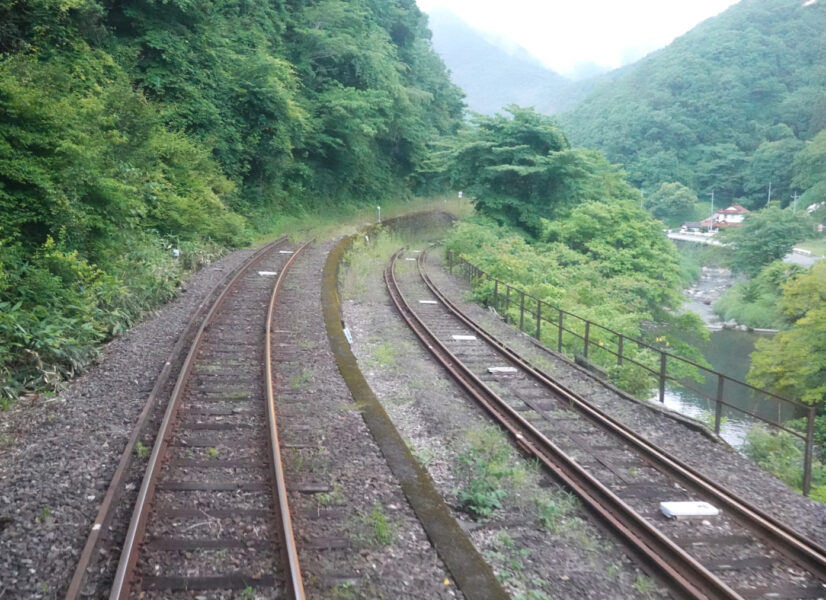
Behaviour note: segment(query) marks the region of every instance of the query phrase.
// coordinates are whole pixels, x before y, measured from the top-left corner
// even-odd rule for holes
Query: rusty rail
[[[178,410],[183,398],[185,388],[193,367],[194,361],[202,342],[204,334],[228,295],[240,278],[265,256],[266,251],[258,253],[240,269],[236,273],[215,301],[202,323],[191,345],[180,372],[152,451],[130,524],[110,594],[110,600],[124,600],[129,597],[133,581],[132,574],[139,558],[139,548],[143,540],[153,497],[167,447],[173,432]],[[288,585],[292,588],[291,598],[303,600],[304,593],[300,583],[300,572],[294,573],[290,572]],[[288,545],[292,548],[282,546],[283,550],[290,556],[288,569],[298,568],[294,540]],[[288,506],[280,504],[284,487],[282,470],[281,482],[275,481],[278,505],[281,513],[288,512]],[[282,530],[282,536],[292,535],[292,529],[287,516],[286,523],[287,527]],[[277,439],[271,439],[270,443],[273,450],[273,456],[277,456]],[[268,377],[267,387],[271,395],[272,378]],[[274,425],[274,415],[270,412],[270,426]],[[299,251],[295,251],[288,264],[296,258]],[[267,251],[271,250],[276,244],[267,245]],[[279,277],[280,281],[286,269],[282,269]],[[279,523],[284,528],[284,522]]]
[[[220,291],[228,288],[239,272],[253,264],[268,251],[286,242],[288,237],[284,236],[260,248],[244,261],[237,271],[230,272],[218,283],[212,289],[197,307],[169,355],[144,405],[122,453],[117,467],[97,514],[80,556],[65,596],[65,600],[75,600],[80,597],[83,584],[97,548],[112,518],[123,491],[127,474],[133,459],[136,445],[144,431],[148,419],[172,373],[176,359],[181,355],[187,342],[191,342],[212,303],[210,302]]]
[[[401,316],[442,365],[455,379],[512,437],[519,447],[542,462],[544,466],[577,494],[586,506],[623,539],[628,541],[630,547],[639,558],[655,572],[665,579],[684,596],[695,599],[717,599],[738,600],[740,596],[683,550],[648,523],[610,490],[581,467],[544,435],[514,410],[456,358],[409,306],[396,281],[394,270],[397,252],[385,271],[385,281],[392,300]]]
[[[435,286],[423,269],[422,264],[425,254],[421,254],[418,261],[420,275],[430,290],[456,316],[524,369],[539,382],[567,401],[588,419],[621,438],[664,471],[695,489],[712,497],[741,522],[754,530],[786,556],[812,572],[822,580],[826,582],[826,548],[796,531],[766,512],[720,486],[710,478],[638,435],[621,423],[593,406],[584,399],[556,381],[543,371],[532,365],[469,318]]]
[[[509,318],[509,309],[516,304],[519,312],[519,328],[543,343],[543,339],[555,341],[556,352],[574,355],[581,349],[583,359],[590,359],[594,352],[602,352],[615,358],[617,365],[631,364],[656,379],[660,403],[664,402],[667,382],[673,382],[715,403],[713,432],[719,434],[724,409],[741,413],[800,439],[804,445],[802,493],[807,496],[811,490],[814,443],[815,407],[777,395],[632,337],[543,301],[497,278],[449,250],[446,257],[451,274],[456,266],[474,288],[484,285],[488,286],[486,302]],[[738,386],[778,403],[792,407],[805,415],[806,423],[805,432],[794,430],[777,421],[762,416],[727,401],[727,394],[733,386]],[[717,383],[713,396],[670,373],[679,363],[716,378]],[[647,364],[629,355],[628,347],[632,345],[653,357],[651,363]],[[543,331],[543,323],[550,327],[553,335]]]
[[[274,496],[277,500],[280,515],[282,542],[282,552],[285,556],[285,562],[288,566],[288,581],[289,597],[294,600],[303,600],[305,596],[287,495],[287,489],[281,457],[276,417],[275,397],[272,368],[272,325],[276,299],[286,273],[296,258],[312,242],[308,241],[297,249],[281,270],[273,289],[267,315],[266,332],[265,370],[266,374],[267,410],[270,434],[269,438],[272,457],[272,465],[274,473]]]

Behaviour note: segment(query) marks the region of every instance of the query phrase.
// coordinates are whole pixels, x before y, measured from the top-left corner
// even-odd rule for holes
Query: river
[[[769,337],[773,334],[723,328],[723,324],[712,309],[712,303],[737,281],[728,269],[703,267],[700,279],[683,293],[685,299],[684,308],[695,312],[701,316],[711,330],[708,342],[696,344],[714,370],[743,381],[748,371],[756,341],[762,337]],[[677,385],[667,387],[664,406],[713,426],[714,412],[714,402],[693,391]],[[765,418],[785,420],[796,417],[790,407],[779,410],[776,402],[757,399],[747,388],[728,384],[725,395],[728,402]],[[726,410],[721,426],[721,437],[736,448],[741,448],[748,432],[756,420],[736,411]],[[716,393],[717,377],[708,377],[706,383],[690,383],[713,398]]]

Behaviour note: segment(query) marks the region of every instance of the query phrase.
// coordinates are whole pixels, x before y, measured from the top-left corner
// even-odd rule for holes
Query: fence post
[[[667,364],[667,358],[665,353],[661,351],[660,354],[660,362],[659,385],[659,401],[664,404],[665,394],[666,370]]]
[[[494,279],[494,302],[493,304],[494,308],[498,308],[497,304],[498,302],[498,279]]]
[[[448,259],[448,263],[449,271],[452,276],[453,273],[453,269],[454,263],[453,258],[453,254],[452,250],[448,250],[448,255],[447,253]]]
[[[589,343],[590,337],[590,326],[591,322],[586,320],[584,339],[584,358],[588,358]]]
[[[508,323],[509,321],[508,313],[510,305],[510,294],[511,288],[509,284],[506,284],[506,288],[505,311],[504,309],[505,316],[505,322]]]
[[[724,379],[722,374],[718,372],[718,379],[715,410],[714,433],[719,435],[722,415],[722,403],[724,387]]]
[[[814,440],[814,431],[815,407],[810,407],[807,416],[806,442],[804,458],[804,473],[802,491],[805,496],[809,496],[811,487],[812,473],[812,460]]]
[[[540,332],[541,334],[541,302],[538,298],[537,301],[536,324],[536,339],[541,341]]]
[[[617,363],[620,367],[623,363],[623,346],[624,336],[620,333],[618,339],[618,344]]]
[[[562,353],[563,339],[563,320],[564,314],[562,310],[558,309],[559,314],[558,319],[558,352]]]
[[[524,291],[520,291],[521,295],[520,306],[520,331],[524,329],[524,313],[525,295]]]

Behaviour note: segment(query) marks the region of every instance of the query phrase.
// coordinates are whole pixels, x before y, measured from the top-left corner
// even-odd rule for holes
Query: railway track
[[[511,436],[520,449],[540,460],[550,473],[578,494],[588,509],[625,541],[632,552],[681,597],[717,599],[826,598],[826,549],[721,487],[630,430],[561,385],[470,320],[431,281],[423,267],[425,253],[418,254],[416,274],[397,275],[397,261],[402,251],[393,256],[385,272],[385,282],[396,308],[423,343],[458,382]],[[659,511],[660,501],[706,501],[721,511],[718,515],[699,519],[667,519]]]
[[[285,274],[305,245],[293,250],[284,238],[254,253],[229,280],[206,313],[192,339],[151,451],[110,592],[110,598],[190,597],[193,591],[207,598],[234,597],[246,590],[268,597],[301,599],[304,594],[287,501],[275,416],[270,338],[274,303]],[[119,495],[126,469],[122,460],[89,538],[66,597],[70,599],[82,597],[83,581]],[[134,433],[127,449],[130,453],[139,432]],[[160,379],[170,376],[166,367]]]

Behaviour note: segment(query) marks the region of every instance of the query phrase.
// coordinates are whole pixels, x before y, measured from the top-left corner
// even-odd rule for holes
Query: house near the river
[[[700,222],[688,222],[683,224],[681,230],[687,232],[712,232],[724,228],[739,227],[750,212],[749,210],[740,205],[735,203],[728,207],[717,211],[710,217]]]

